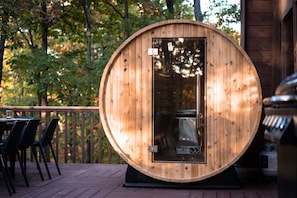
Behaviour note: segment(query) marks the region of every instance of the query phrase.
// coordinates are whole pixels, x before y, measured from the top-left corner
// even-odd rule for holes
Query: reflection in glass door
[[[153,74],[153,106],[154,116],[153,137],[154,141],[153,152],[153,161],[173,161],[202,163],[206,161],[205,156],[205,144],[204,120],[205,116],[204,109],[205,104],[204,99],[205,92],[204,87],[206,48],[206,38],[190,38],[153,38],[152,42],[153,44],[151,51],[154,71]]]

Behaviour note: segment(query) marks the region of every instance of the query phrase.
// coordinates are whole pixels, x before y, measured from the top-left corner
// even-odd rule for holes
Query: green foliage
[[[12,80],[14,85],[11,89],[7,88],[7,91],[19,90],[14,87],[26,87],[26,92],[23,93],[21,98],[27,98],[25,104],[23,100],[19,101],[14,98],[7,99],[7,104],[12,105],[38,105],[31,100],[37,99],[31,96],[37,95],[37,92],[43,92],[47,91],[50,106],[51,105],[58,105],[73,106],[87,104],[87,97],[89,89],[85,88],[88,87],[92,90],[98,89],[98,85],[92,85],[86,79],[90,76],[87,69],[79,66],[79,62],[76,59],[66,55],[58,56],[44,54],[43,50],[36,50],[30,51],[31,50],[15,54],[8,63],[10,64],[10,69],[9,73],[13,74]],[[95,70],[90,72],[94,74]]]
[[[190,0],[174,0],[174,15],[169,14],[165,0],[134,0],[128,1],[128,13],[125,13],[125,1],[91,1],[91,22],[92,54],[90,64],[87,58],[87,48],[86,44],[87,34],[85,30],[85,18],[80,0],[64,1],[45,1],[47,5],[46,19],[42,18],[41,0],[30,1],[23,0],[23,5],[12,6],[14,1],[3,1],[0,6],[6,9],[10,17],[6,29],[9,33],[5,51],[10,50],[6,59],[3,75],[3,91],[1,104],[6,105],[38,105],[38,95],[47,96],[49,105],[97,105],[98,92],[100,79],[104,68],[113,53],[124,40],[138,30],[153,23],[172,18],[182,18],[193,19],[194,15]],[[230,25],[240,21],[240,15],[239,4],[228,4],[227,0],[216,1],[212,0],[209,11],[205,13],[205,22],[210,23],[232,35],[239,38],[239,33]],[[45,19],[48,27],[47,39],[47,53],[42,50],[42,23]]]

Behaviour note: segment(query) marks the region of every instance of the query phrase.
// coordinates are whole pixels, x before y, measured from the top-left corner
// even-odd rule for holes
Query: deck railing
[[[69,107],[51,106],[4,106],[0,108],[0,113],[2,117],[5,117],[7,110],[12,110],[14,116],[24,116],[37,118],[41,119],[41,124],[38,130],[36,138],[40,137],[44,128],[45,128],[51,119],[55,117],[59,118],[59,124],[56,130],[55,136],[53,138],[53,143],[57,158],[58,158],[59,162],[70,163],[101,163],[112,164],[123,163],[123,161],[113,150],[106,137],[100,120],[99,111],[99,107],[89,107],[73,106]],[[48,159],[50,159],[48,149],[47,150]],[[32,161],[32,156],[28,155]]]

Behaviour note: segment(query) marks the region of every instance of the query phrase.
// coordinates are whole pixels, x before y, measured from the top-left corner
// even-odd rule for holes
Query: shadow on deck
[[[240,174],[241,187],[238,189],[190,189],[154,188],[148,187],[144,188],[136,187],[124,187],[127,165],[97,164],[60,164],[62,175],[59,176],[53,163],[49,164],[52,176],[52,180],[48,180],[44,166],[42,168],[45,181],[41,181],[38,171],[34,163],[27,163],[27,174],[30,187],[26,187],[25,183],[21,174],[19,167],[16,167],[16,173],[14,181],[16,193],[11,196],[9,196],[1,175],[0,178],[0,197],[37,198],[84,198],[93,197],[98,198],[102,197],[111,198],[121,198],[125,197],[134,198],[147,198],[152,197],[169,198],[204,198],[208,197],[213,198],[219,197],[230,198],[246,198],[250,197],[265,198],[277,198],[277,182],[272,180],[268,180],[261,177],[257,170],[239,168]]]

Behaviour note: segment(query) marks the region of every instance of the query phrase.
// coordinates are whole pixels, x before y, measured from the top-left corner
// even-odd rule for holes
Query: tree
[[[4,0],[0,1],[0,22],[1,20],[0,27],[0,86],[2,81],[2,76],[4,57],[4,52],[6,47],[6,43],[10,36],[12,36],[11,31],[9,23],[9,19],[14,16],[18,13],[17,11],[19,7],[19,4],[14,0]]]
[[[196,21],[201,21],[202,23],[203,19],[203,15],[201,11],[201,5],[200,0],[194,0],[194,12]]]
[[[173,6],[175,16],[171,15],[165,1],[131,0],[107,1],[77,0],[67,1],[57,0],[53,1],[47,0],[22,0],[27,3],[16,9],[17,16],[10,17],[8,24],[14,32],[7,37],[7,48],[12,55],[6,65],[4,77],[6,82],[4,87],[5,97],[5,104],[14,105],[20,104],[25,105],[96,105],[98,94],[100,77],[107,62],[112,54],[124,40],[136,31],[150,24],[170,18],[193,18],[193,9],[186,4],[182,4],[183,0],[175,0]],[[17,93],[17,97],[13,97],[13,93]]]
[[[42,0],[41,5],[40,3],[41,9],[41,28],[42,36],[41,34],[42,42],[41,46],[45,56],[47,56],[48,42],[48,33],[49,23],[47,9],[47,4],[46,0]],[[46,106],[48,105],[47,96],[48,84],[44,83],[42,83],[43,88],[41,89],[44,91],[37,91],[38,95],[38,99],[39,103],[37,103],[41,106]],[[48,70],[49,65],[45,65],[44,71],[47,72]],[[41,73],[37,73],[39,80],[41,75]]]
[[[168,11],[171,16],[174,16],[174,12],[175,14],[174,9],[174,1],[172,0],[166,0],[167,7]]]
[[[14,51],[14,49],[18,49],[16,52],[16,57],[18,57],[18,54],[21,49],[29,48],[34,54],[39,47],[43,50],[44,54],[43,56],[47,56],[48,44],[48,33],[49,27],[55,24],[58,14],[60,14],[59,9],[62,7],[59,1],[54,2],[50,1],[50,5],[48,8],[48,2],[45,0],[30,1],[24,0],[22,4],[18,3],[14,4],[7,4],[6,8],[7,7],[14,11],[10,14],[9,25],[9,34],[14,36],[9,37],[9,45],[6,47]],[[48,85],[43,83],[41,79],[48,70],[50,65],[45,65],[41,63],[37,64],[45,67],[37,70],[34,75],[36,78],[37,84],[41,84],[42,88],[37,90],[36,91],[38,98],[38,105],[47,105],[47,89]]]
[[[85,17],[86,30],[87,42],[87,61],[86,66],[88,77],[87,76],[89,82],[91,74],[92,66],[92,46],[91,42],[92,38],[91,19],[91,12],[90,8],[91,4],[91,0],[80,0],[80,2],[82,6]],[[88,91],[87,95],[88,101],[91,101],[91,95],[90,91]],[[90,102],[88,102],[87,106],[90,106]],[[89,90],[89,88],[87,89]]]
[[[80,31],[84,28],[83,17],[79,1],[75,1],[70,5],[60,3],[64,1],[55,1],[45,5],[46,1],[39,1],[40,5],[36,0],[37,4],[30,4],[31,8],[31,12],[21,17],[26,20],[17,23],[20,27],[16,33],[18,42],[11,42],[11,49],[14,55],[9,61],[10,69],[10,76],[5,76],[8,78],[13,74],[15,78],[10,78],[14,85],[13,90],[17,87],[22,87],[28,92],[18,94],[23,98],[35,95],[41,96],[45,99],[43,104],[58,105],[57,101],[64,105],[74,105],[90,103],[90,98],[85,95],[91,95],[94,99],[94,94],[87,92],[85,88],[89,87],[93,89],[91,84],[93,80],[87,80],[91,74],[87,76],[85,71],[90,71],[91,67],[86,62],[84,47],[83,31]],[[28,104],[40,105],[40,102],[29,102],[30,98],[21,104]],[[17,104],[16,100],[11,100],[11,104]],[[70,23],[68,23],[71,18],[75,19]],[[22,43],[21,47],[16,43]],[[9,92],[8,87],[4,91]],[[51,38],[48,43],[47,37]],[[78,101],[84,98],[86,98],[82,101]],[[23,73],[29,74],[24,76]],[[46,100],[49,96],[49,101]],[[14,51],[16,48],[19,50]]]
[[[2,74],[3,66],[4,56],[5,42],[7,37],[7,33],[6,28],[8,24],[8,20],[9,16],[8,11],[7,13],[6,9],[3,9],[1,13],[1,21],[2,21],[0,29],[0,86],[1,84],[2,78]]]

